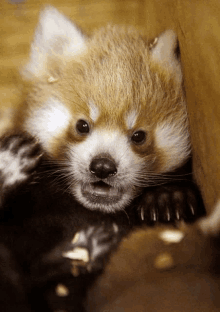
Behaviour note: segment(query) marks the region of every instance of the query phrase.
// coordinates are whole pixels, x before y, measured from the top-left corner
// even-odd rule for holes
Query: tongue
[[[93,191],[96,195],[104,196],[109,195],[111,188],[112,187],[103,182],[98,182],[96,183],[95,183],[92,185]]]
[[[111,198],[117,197],[121,194],[120,193],[118,189],[111,186],[101,181],[93,183],[84,186],[84,190],[85,192],[98,197],[113,197]]]

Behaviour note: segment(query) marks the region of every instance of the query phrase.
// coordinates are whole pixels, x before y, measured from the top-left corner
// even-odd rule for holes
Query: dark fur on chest
[[[43,157],[39,166],[39,155],[41,155],[41,147],[34,143],[33,139],[22,134],[18,134],[2,138],[1,143],[0,153],[8,152],[8,167],[1,172],[2,185],[1,190],[0,229],[0,274],[2,278],[0,284],[4,295],[1,302],[1,311],[48,311],[67,308],[71,311],[84,311],[83,303],[87,290],[96,278],[102,271],[109,256],[117,247],[122,238],[133,229],[144,224],[153,225],[162,222],[174,224],[180,220],[193,221],[204,212],[200,202],[198,190],[194,184],[189,180],[171,182],[164,185],[144,189],[142,194],[137,198],[124,210],[113,214],[90,210],[82,206],[66,190],[66,186],[60,182],[57,166],[49,165],[47,160]],[[91,260],[85,265],[75,265],[72,260],[66,259],[63,255],[65,251],[78,249],[78,247],[88,250]],[[69,292],[68,298],[60,298],[55,289],[60,283],[68,286]],[[13,174],[10,170],[11,162],[15,162],[19,170],[14,177],[14,184],[8,182]],[[75,244],[71,241],[76,233],[80,233],[81,241]],[[78,270],[78,274],[73,273],[73,266]]]

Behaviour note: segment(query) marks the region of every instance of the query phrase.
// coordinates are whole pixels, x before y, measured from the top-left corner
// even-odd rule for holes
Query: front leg
[[[39,162],[41,158],[41,149],[39,144],[35,140],[35,139],[25,134],[15,134],[2,137],[0,141],[0,204],[3,205],[3,200],[18,186],[23,184],[28,181],[31,177]]]
[[[202,202],[201,195],[197,187],[193,182],[189,181],[183,182],[176,182],[148,188],[146,188],[141,196],[137,199],[137,203],[139,218],[142,222],[149,224],[154,224],[157,222],[167,223],[168,222],[173,222],[182,220],[187,222],[191,222],[195,220],[199,217],[205,214],[204,206]]]

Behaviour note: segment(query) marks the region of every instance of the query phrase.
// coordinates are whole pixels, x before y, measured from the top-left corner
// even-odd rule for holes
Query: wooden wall
[[[219,0],[132,0],[99,0],[95,1],[87,0],[56,0],[44,1],[40,0],[12,1],[0,0],[0,32],[1,36],[0,45],[0,90],[2,114],[9,111],[5,109],[11,105],[15,106],[19,93],[19,80],[17,74],[17,68],[25,63],[34,29],[37,22],[39,10],[44,4],[52,4],[76,21],[81,27],[89,32],[96,28],[109,22],[121,24],[132,24],[141,29],[152,38],[167,28],[175,28],[179,36],[182,58],[191,129],[194,160],[194,171],[195,177],[201,188],[207,209],[211,211],[214,204],[218,199],[220,179],[220,86],[220,4]]]
[[[190,120],[193,154],[194,174],[197,182],[200,186],[208,213],[213,210],[214,204],[219,200],[220,178],[220,77],[220,2],[217,0],[176,0],[154,0],[152,1],[145,1],[145,7],[147,19],[148,31],[149,35],[154,35],[166,28],[173,27],[177,32],[180,45],[189,115]]]

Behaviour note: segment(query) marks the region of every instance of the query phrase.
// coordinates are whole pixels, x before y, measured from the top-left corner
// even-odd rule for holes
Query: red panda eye
[[[89,133],[90,130],[89,125],[87,122],[81,119],[77,121],[76,125],[76,129],[79,134],[85,134]]]
[[[145,142],[146,138],[146,133],[144,131],[140,130],[141,131],[134,132],[131,138],[132,142],[134,142],[136,144],[143,144]]]

